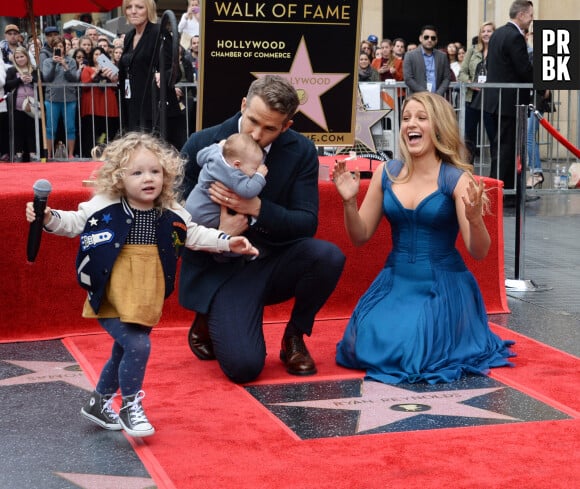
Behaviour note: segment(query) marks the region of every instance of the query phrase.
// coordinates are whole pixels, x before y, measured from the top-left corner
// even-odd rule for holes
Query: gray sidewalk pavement
[[[580,190],[556,191],[528,191],[528,195],[541,198],[526,203],[522,230],[523,254],[520,258],[519,275],[515,276],[515,252],[516,221],[514,208],[506,208],[504,214],[505,267],[506,279],[530,280],[538,289],[520,292],[508,289],[508,304],[512,314],[491,315],[489,320],[576,356],[580,356]]]

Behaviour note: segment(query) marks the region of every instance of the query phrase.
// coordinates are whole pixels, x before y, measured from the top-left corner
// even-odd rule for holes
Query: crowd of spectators
[[[42,156],[42,148],[46,148],[44,156],[50,159],[71,160],[90,158],[93,146],[111,141],[117,134],[121,126],[120,96],[117,84],[103,75],[103,56],[119,67],[124,50],[124,33],[112,38],[92,26],[83,31],[62,31],[56,26],[46,26],[36,40],[22,32],[17,24],[8,24],[4,29],[4,39],[0,41],[0,133],[9,137],[0,138],[0,161],[26,162],[39,160]],[[181,77],[178,82],[192,83],[196,81],[199,67],[199,32],[187,38],[187,49],[181,49],[180,64]],[[172,141],[175,145],[184,144],[186,135],[186,124],[195,124],[195,89],[175,89],[183,110],[179,123],[183,125],[183,141]],[[45,131],[40,120],[42,102],[44,110]],[[191,0],[190,10],[196,10],[197,0]]]
[[[379,72],[380,80],[393,79],[396,81],[405,81],[402,68],[403,64],[402,62],[406,54],[424,44],[421,41],[421,36],[425,27],[434,27],[432,26],[424,26],[419,37],[419,44],[414,42],[407,42],[405,39],[398,37],[394,39],[384,38],[379,44],[375,35],[371,34],[360,42],[359,53],[366,53],[370,58],[372,66]],[[437,49],[447,57],[450,70],[449,77],[451,81],[459,81],[458,77],[462,62],[468,49],[462,41],[448,42],[447,46]],[[359,81],[369,81],[361,79],[364,77],[359,77]],[[433,43],[436,45],[438,40],[437,38]]]
[[[0,160],[5,161],[34,161],[40,159],[39,148],[46,148],[47,158],[64,159],[90,158],[93,147],[111,140],[124,125],[121,92],[115,80],[103,75],[102,57],[123,68],[124,33],[112,39],[92,26],[82,32],[62,32],[55,26],[47,26],[35,45],[32,38],[26,39],[16,24],[8,24],[4,30],[4,38],[0,43],[0,132],[11,136],[0,140]],[[473,159],[476,152],[476,143],[479,120],[483,120],[490,142],[497,133],[487,112],[481,117],[480,97],[477,89],[468,88],[465,107],[458,107],[458,92],[449,89],[450,82],[485,82],[487,46],[496,26],[486,21],[467,47],[462,41],[447,42],[442,48],[436,26],[426,25],[417,30],[417,39],[379,38],[373,34],[360,41],[358,59],[358,80],[362,82],[405,82],[406,88],[397,90],[400,105],[407,94],[425,90],[439,93],[447,98],[455,107],[466,111],[466,140]],[[179,23],[180,47],[180,82],[196,83],[200,57],[199,0],[188,0],[188,6]],[[180,138],[170,142],[179,147],[195,125],[196,99],[195,87],[190,89],[175,88],[180,110],[178,122],[184,129],[171,132]],[[45,132],[39,122],[40,103],[44,104]],[[522,3],[522,9],[528,8],[526,0],[516,0],[514,4]],[[41,81],[43,93],[37,92]]]
[[[516,102],[526,105],[528,100],[534,100],[541,112],[554,110],[549,104],[545,109],[544,100],[549,99],[550,92],[535,93],[527,89],[501,89],[491,86],[483,90],[478,87],[468,86],[463,106],[459,106],[459,88],[451,86],[450,82],[460,82],[472,84],[493,83],[531,83],[533,78],[532,55],[532,39],[529,35],[533,18],[533,3],[528,0],[513,0],[509,10],[509,21],[498,30],[493,22],[486,21],[481,25],[479,33],[471,39],[467,47],[460,41],[450,42],[439,48],[441,39],[435,25],[424,25],[418,32],[418,44],[406,43],[404,39],[383,39],[377,49],[377,36],[372,34],[360,42],[359,69],[359,82],[375,81],[378,75],[381,81],[395,80],[406,85],[398,90],[399,103],[414,92],[428,91],[442,95],[458,110],[463,110],[465,114],[464,137],[472,165],[480,150],[484,135],[483,126],[488,139],[491,159],[490,176],[503,180],[505,187],[511,190],[514,186]],[[527,180],[527,187],[532,188],[542,186],[543,176],[536,136],[538,128],[536,119],[533,115],[528,122],[528,144],[530,175]],[[373,60],[368,67],[367,55]],[[488,60],[488,45],[491,54]]]

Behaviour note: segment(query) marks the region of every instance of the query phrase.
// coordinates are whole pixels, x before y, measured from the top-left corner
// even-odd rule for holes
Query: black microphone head
[[[47,198],[50,193],[52,189],[52,185],[48,180],[44,179],[38,179],[33,185],[33,189],[35,197],[42,198]]]

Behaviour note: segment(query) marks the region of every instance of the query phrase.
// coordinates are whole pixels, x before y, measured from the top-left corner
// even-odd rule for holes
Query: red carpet
[[[493,369],[494,378],[564,412],[575,419],[558,421],[526,422],[473,427],[301,440],[251,396],[245,389],[226,380],[216,362],[200,362],[189,351],[186,340],[187,328],[157,328],[152,337],[153,349],[145,381],[147,413],[158,430],[153,437],[135,442],[135,448],[160,488],[274,488],[278,489],[315,488],[373,489],[394,488],[509,488],[535,489],[576,487],[580,476],[579,439],[580,391],[579,359],[498,326],[493,327],[500,336],[516,340],[516,368]],[[334,348],[345,326],[346,320],[318,321],[308,343],[319,368],[319,374],[311,378],[301,379],[287,375],[276,356],[283,323],[265,326],[269,355],[265,370],[257,383],[315,382],[325,380],[361,377],[363,373],[340,368],[334,362]],[[65,338],[64,342],[93,382],[108,356],[110,340],[103,334]]]
[[[48,199],[48,205],[58,209],[76,209],[79,203],[89,198],[93,190],[82,185],[83,180],[89,179],[99,163],[50,163],[0,164],[0,205],[5,212],[0,223],[0,232],[6,244],[2,252],[3,279],[0,283],[0,296],[9,307],[3,307],[3,322],[11,326],[0,330],[0,342],[40,340],[100,331],[96,321],[79,321],[81,308],[86,294],[76,283],[75,260],[79,240],[52,236],[44,232],[40,251],[34,264],[27,263],[25,250],[28,228],[24,215],[25,202],[32,200],[32,185],[37,179],[46,178],[52,183],[53,190]],[[318,319],[341,319],[349,316],[357,301],[383,266],[390,246],[390,234],[387,223],[383,222],[372,239],[363,247],[355,248],[349,241],[344,230],[342,205],[332,182],[320,182],[320,216],[317,237],[335,242],[343,251],[347,258],[344,272],[335,291],[318,315]],[[484,218],[494,244],[485,260],[475,261],[468,256],[461,238],[458,239],[458,248],[480,285],[488,314],[509,312],[505,289],[502,205],[500,182],[487,179],[490,197],[493,203],[493,213]],[[183,326],[191,323],[193,313],[180,307],[175,292],[166,303],[162,323]],[[265,322],[281,321],[289,317],[289,303],[267,308],[265,315]],[[363,180],[361,193],[365,193],[369,180]]]
[[[226,381],[216,362],[199,362],[188,349],[186,336],[193,314],[179,307],[175,293],[166,304],[161,324],[153,333],[153,350],[145,381],[147,411],[158,432],[153,438],[133,442],[135,449],[160,488],[278,489],[327,488],[369,489],[390,487],[401,488],[570,488],[578,485],[578,420],[580,408],[579,359],[496,326],[499,336],[516,340],[516,368],[495,369],[491,375],[496,379],[573,417],[562,421],[527,422],[306,440],[301,440],[243,388]],[[24,219],[24,203],[32,198],[31,186],[38,178],[47,178],[54,184],[48,205],[69,210],[90,196],[91,191],[80,184],[97,165],[93,163],[52,163],[48,164],[0,165],[0,202],[6,214],[0,224],[5,243],[0,294],[4,303],[0,342],[68,337],[63,341],[94,383],[110,350],[110,338],[100,332],[97,322],[79,318],[84,293],[75,282],[74,260],[79,241],[45,235],[36,263],[27,265],[24,253],[28,225]],[[363,377],[362,373],[339,368],[334,361],[335,346],[357,299],[382,267],[389,247],[388,226],[383,224],[371,242],[358,250],[349,244],[343,229],[342,207],[331,182],[322,182],[319,237],[336,242],[347,255],[347,265],[337,289],[320,314],[309,346],[317,362],[320,374],[303,380],[287,375],[277,357],[279,342],[289,304],[267,309],[265,319],[269,355],[264,372],[256,384],[312,382]],[[508,312],[504,283],[502,203],[500,186],[488,183],[494,211],[485,220],[494,242],[490,255],[482,262],[465,259],[480,284],[488,313]],[[459,250],[466,256],[461,241]]]

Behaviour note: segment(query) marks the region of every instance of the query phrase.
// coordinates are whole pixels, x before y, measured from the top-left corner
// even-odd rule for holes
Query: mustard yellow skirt
[[[156,245],[125,245],[114,264],[109,282],[106,288],[106,293],[101,304],[98,314],[94,312],[87,298],[84,305],[82,316],[86,318],[107,318],[118,317],[124,322],[138,324],[151,327],[156,325],[161,317],[165,292],[165,283],[163,271]]]

